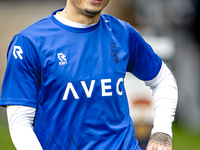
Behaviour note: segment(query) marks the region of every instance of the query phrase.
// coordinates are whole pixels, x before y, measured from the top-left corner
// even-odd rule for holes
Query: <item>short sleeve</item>
[[[129,24],[127,24],[127,25],[129,32],[129,60],[127,68],[127,71],[132,73],[135,76],[141,80],[143,80],[145,81],[153,79],[159,72],[162,65],[162,61],[160,57],[154,52],[152,48],[133,27]]]
[[[16,35],[12,40],[9,46],[7,54],[7,65],[3,81],[1,94],[0,105],[4,106],[7,105],[21,105],[33,107],[37,108],[37,100],[40,84],[40,69],[39,60],[36,52],[33,45],[31,43],[27,38],[21,35]]]

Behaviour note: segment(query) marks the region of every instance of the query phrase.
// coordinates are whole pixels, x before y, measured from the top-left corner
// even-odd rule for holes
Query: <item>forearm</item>
[[[12,140],[17,150],[42,150],[42,148],[33,130],[33,122],[35,115],[35,113],[36,109],[31,107],[21,106],[7,106],[7,114],[9,126],[9,128]]]

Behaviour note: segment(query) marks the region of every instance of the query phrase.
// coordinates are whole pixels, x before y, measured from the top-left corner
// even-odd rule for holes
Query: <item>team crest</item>
[[[117,64],[121,61],[121,57],[119,53],[119,51],[116,44],[114,43],[110,43],[111,48],[110,49],[113,61]]]

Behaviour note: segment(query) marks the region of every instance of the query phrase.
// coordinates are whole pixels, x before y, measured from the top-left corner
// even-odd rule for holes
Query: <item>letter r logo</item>
[[[19,46],[14,46],[13,55],[15,58],[16,60],[18,57],[22,60],[23,59],[22,55],[23,53],[22,48]]]

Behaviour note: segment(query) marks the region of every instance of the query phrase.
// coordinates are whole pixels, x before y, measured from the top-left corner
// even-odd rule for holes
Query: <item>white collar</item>
[[[58,11],[54,16],[58,21],[68,26],[78,28],[87,28],[95,25],[96,24],[89,25],[77,23],[69,20],[65,18],[58,14],[60,13]]]

